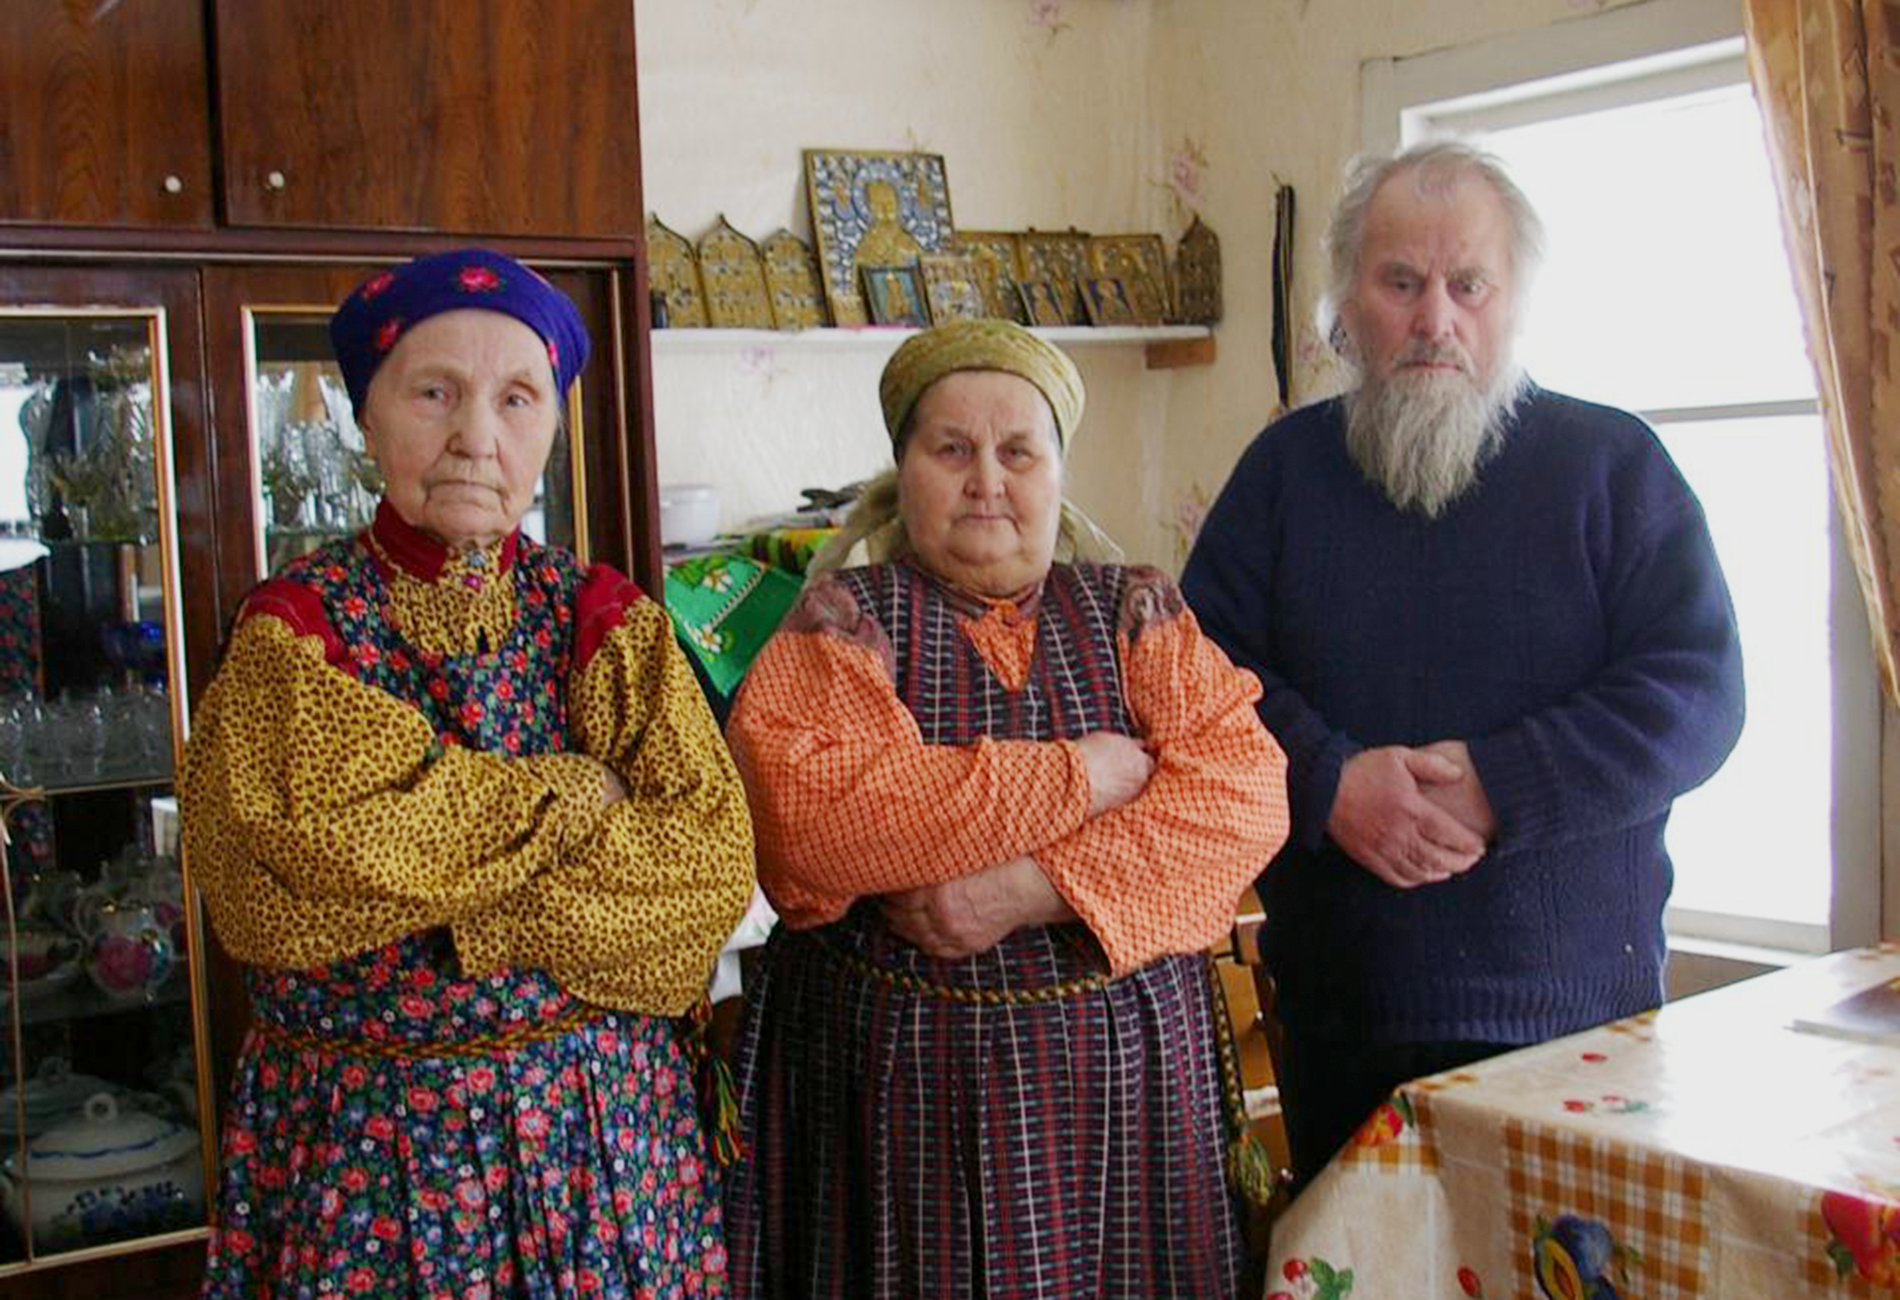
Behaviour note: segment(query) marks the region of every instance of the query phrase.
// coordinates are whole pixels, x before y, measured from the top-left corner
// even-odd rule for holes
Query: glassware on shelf
[[[260,371],[253,391],[260,472],[270,523],[278,530],[330,534],[353,531],[367,524],[381,493],[381,479],[368,455],[341,379],[332,362],[298,361]]]
[[[161,856],[153,827],[159,801],[171,807],[175,723],[168,694],[179,613],[192,597],[178,590],[179,546],[157,511],[168,454],[164,373],[155,369],[164,317],[159,311],[77,308],[70,312],[0,313],[0,535],[0,816],[7,830],[0,930],[0,1223],[0,1279],[50,1256],[204,1223],[202,1189],[174,1179],[172,1144],[187,1181],[203,1173],[195,1126],[205,1104],[194,1068],[204,1045],[203,992],[188,970],[186,889],[176,851]],[[79,1152],[96,1172],[126,1134],[167,1147],[150,1172],[142,1162],[79,1186],[37,1157]],[[40,1069],[90,1072],[83,1092],[54,1087]],[[45,1214],[89,1215],[78,1227]],[[30,1130],[15,1122],[20,1105],[30,1111]],[[58,1135],[58,1152],[37,1140]]]
[[[40,378],[20,414],[27,452],[25,489],[28,508],[47,540],[143,541],[156,536],[156,447],[152,408],[151,347],[143,339],[144,326],[127,323],[116,332],[132,331],[88,351],[84,367]]]

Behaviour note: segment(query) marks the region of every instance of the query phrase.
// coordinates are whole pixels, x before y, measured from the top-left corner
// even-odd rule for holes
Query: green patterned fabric
[[[723,695],[730,696],[751,663],[798,596],[802,584],[798,578],[778,568],[735,554],[714,554],[684,561],[669,568],[665,580],[665,603],[685,645],[699,661],[712,685]]]

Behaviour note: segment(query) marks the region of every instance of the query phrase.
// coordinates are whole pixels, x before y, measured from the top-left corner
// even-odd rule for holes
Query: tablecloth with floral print
[[[1859,990],[1900,977],[1900,943],[1832,955],[1668,1005],[1663,1009],[1405,1085],[1274,1225],[1268,1300],[1383,1300],[1683,1300],[1688,1297],[1900,1297],[1900,1034],[1888,1045],[1798,1030],[1793,1023]]]

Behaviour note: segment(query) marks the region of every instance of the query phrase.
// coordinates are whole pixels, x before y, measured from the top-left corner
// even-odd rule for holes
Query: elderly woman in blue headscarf
[[[742,788],[662,610],[622,576],[520,532],[589,342],[574,304],[535,272],[496,252],[464,250],[414,260],[359,285],[331,318],[331,339],[385,493],[369,528],[292,561],[245,600],[218,673],[198,707],[182,780],[185,851],[222,945],[245,966],[253,1014],[225,1115],[218,1211],[204,1287],[205,1296],[620,1297],[726,1293],[718,1196],[675,1019],[698,1000],[716,953],[749,899],[752,845]]]

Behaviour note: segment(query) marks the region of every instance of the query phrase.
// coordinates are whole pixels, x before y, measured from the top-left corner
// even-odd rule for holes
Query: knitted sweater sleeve
[[[1651,820],[1665,812],[1674,798],[1707,780],[1727,757],[1742,729],[1744,706],[1742,659],[1733,607],[1701,508],[1652,435],[1640,441],[1644,452],[1608,475],[1600,508],[1607,540],[1601,596],[1607,649],[1601,669],[1564,699],[1487,735],[1465,738],[1498,822],[1497,851],[1539,848],[1594,836]]]
[[[1252,672],[1262,687],[1257,714],[1284,752],[1291,845],[1316,850],[1324,836],[1343,764],[1363,747],[1344,732],[1335,729],[1273,666],[1274,576],[1280,562],[1278,525],[1262,506],[1278,497],[1280,470],[1271,439],[1281,435],[1270,431],[1256,439],[1243,456],[1206,518],[1182,575],[1181,590],[1208,637],[1238,666]]]

